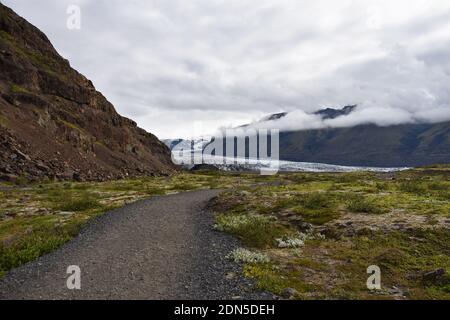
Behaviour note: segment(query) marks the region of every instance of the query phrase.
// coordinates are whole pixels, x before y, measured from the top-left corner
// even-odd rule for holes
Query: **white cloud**
[[[73,66],[92,80],[121,113],[136,120],[138,124],[161,137],[191,136],[201,122],[205,132],[211,132],[219,125],[241,124],[266,114],[282,111],[296,111],[284,119],[286,128],[302,128],[332,125],[338,126],[369,122],[385,125],[408,122],[450,120],[450,92],[447,87],[450,82],[450,4],[447,0],[397,0],[311,1],[289,0],[255,0],[251,1],[229,0],[133,0],[129,1],[109,0],[5,0],[5,4],[11,7],[45,32],[62,55],[68,58]],[[327,106],[341,106],[355,103],[360,105],[359,111],[351,116],[324,123],[306,113]],[[66,9],[69,4],[79,4],[82,11],[82,27],[79,32],[66,29]]]

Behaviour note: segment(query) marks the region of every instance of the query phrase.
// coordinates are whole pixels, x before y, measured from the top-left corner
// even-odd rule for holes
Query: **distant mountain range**
[[[315,162],[339,165],[356,166],[400,167],[409,166],[417,166],[441,163],[450,163],[450,122],[430,124],[405,124],[381,127],[374,124],[366,124],[343,128],[328,128],[313,130],[286,131],[280,133],[280,159],[288,161],[303,162]],[[355,104],[341,108],[328,108],[317,111],[313,114],[319,115],[324,119],[333,119],[351,114],[357,107]],[[289,113],[278,113],[265,118],[266,126],[270,128],[270,122],[284,117]]]
[[[323,163],[348,166],[389,167],[408,167],[444,163],[450,163],[450,122],[430,124],[406,124],[383,127],[372,124],[366,124],[343,128],[328,128],[312,130],[284,131],[280,132],[280,160],[298,162],[304,162]],[[324,119],[333,119],[350,114],[357,108],[354,104],[343,108],[328,108],[317,111],[313,114],[319,115]],[[271,123],[288,115],[287,111],[270,115],[260,120],[258,124],[264,123],[264,127],[271,128]],[[248,124],[240,127],[252,126]]]
[[[407,124],[385,127],[381,127],[371,124],[345,128],[335,128],[289,132],[281,132],[280,137],[280,159],[294,161],[318,162],[342,165],[361,166],[379,166],[383,167],[404,166],[417,166],[444,163],[450,163],[450,122],[434,124]]]

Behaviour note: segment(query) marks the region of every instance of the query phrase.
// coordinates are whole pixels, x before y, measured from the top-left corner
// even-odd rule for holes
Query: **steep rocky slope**
[[[65,179],[90,179],[101,180],[140,175],[169,174],[176,169],[171,161],[169,149],[153,135],[138,127],[135,122],[119,115],[103,95],[96,90],[91,82],[72,68],[69,63],[58,54],[44,34],[4,5],[0,4],[0,178],[13,180],[20,176],[32,179],[52,178]]]

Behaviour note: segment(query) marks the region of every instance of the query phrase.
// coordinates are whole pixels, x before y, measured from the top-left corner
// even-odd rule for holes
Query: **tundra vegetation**
[[[217,213],[217,229],[239,236],[248,251],[233,253],[231,259],[244,262],[243,271],[246,276],[254,279],[260,288],[289,299],[450,299],[450,166],[436,166],[395,173],[373,173],[363,172],[342,174],[302,173],[280,175],[278,181],[255,186],[251,185],[226,191],[213,201],[212,207]],[[380,266],[382,290],[370,291],[367,287],[367,268],[372,265]],[[259,254],[266,259],[252,259]]]
[[[227,257],[242,264],[244,275],[255,280],[260,288],[286,298],[301,299],[450,299],[450,166],[433,166],[395,173],[290,173],[266,176],[248,173],[206,172],[185,173],[164,177],[152,177],[104,182],[64,182],[30,183],[20,180],[16,184],[0,183],[0,275],[57,248],[75,236],[89,220],[105,212],[144,198],[192,190],[213,188],[225,190],[208,205],[216,216],[216,230],[240,237],[243,247],[231,252]],[[372,292],[366,288],[367,268],[371,265],[378,265],[381,269],[382,290]]]
[[[33,260],[59,247],[79,233],[80,229],[91,219],[103,213],[136,201],[154,196],[163,195],[198,189],[219,188],[227,189],[244,184],[250,184],[255,179],[250,175],[246,178],[235,175],[193,174],[178,174],[173,176],[161,177],[151,177],[105,182],[61,182],[29,183],[24,179],[18,179],[16,183],[0,183],[0,277],[11,269]]]

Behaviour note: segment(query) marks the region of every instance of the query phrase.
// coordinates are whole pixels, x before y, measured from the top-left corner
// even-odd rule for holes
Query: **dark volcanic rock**
[[[221,170],[217,167],[213,165],[209,164],[198,164],[194,166],[189,170],[192,171],[218,171]]]
[[[271,121],[280,119],[284,117],[289,113],[286,112],[283,112],[279,113],[273,114],[266,118],[265,121]]]
[[[92,82],[70,67],[70,63],[59,55],[44,34],[4,5],[0,4],[0,176],[17,175],[36,180],[45,178],[101,180],[151,174],[169,174],[177,169],[172,163],[169,149],[153,135],[138,127],[135,122],[120,116],[102,94],[95,89]]]
[[[352,105],[350,106],[345,106],[345,107],[341,109],[337,109],[329,108],[323,109],[316,112],[313,114],[319,115],[324,119],[333,119],[337,118],[341,116],[347,115],[354,111],[354,109],[358,106],[356,105]]]
[[[423,281],[428,284],[437,285],[442,285],[450,283],[450,280],[446,273],[445,269],[441,268],[438,269],[433,271],[427,272],[423,275]]]

